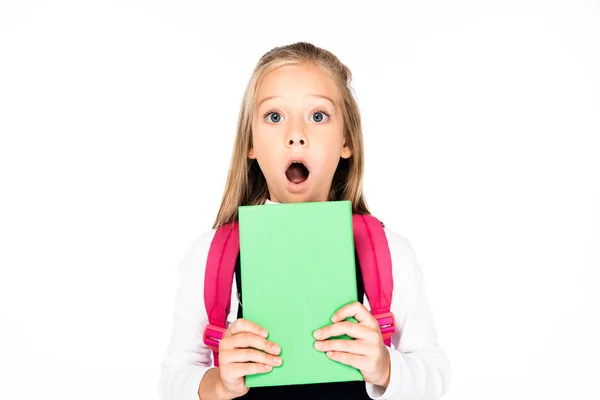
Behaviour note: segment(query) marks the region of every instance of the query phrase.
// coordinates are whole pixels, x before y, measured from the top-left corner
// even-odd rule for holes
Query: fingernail
[[[320,350],[321,349],[322,349],[324,344],[323,343],[323,342],[318,341],[314,343],[316,344],[315,345],[316,349]]]
[[[281,350],[280,346],[279,346],[275,344],[273,347],[274,351],[278,354],[279,354]]]
[[[263,329],[261,332],[261,334],[265,339],[268,335],[268,332],[267,331]]]
[[[271,371],[272,370],[272,366],[268,365],[265,365],[265,366],[267,370],[267,371]]]
[[[317,338],[321,336],[322,332],[321,330],[316,330],[314,333],[314,337]]]
[[[281,365],[282,363],[282,359],[280,357],[276,357],[275,360],[274,360],[277,365]]]
[[[337,320],[337,316],[335,315],[331,317],[331,320],[334,324]]]

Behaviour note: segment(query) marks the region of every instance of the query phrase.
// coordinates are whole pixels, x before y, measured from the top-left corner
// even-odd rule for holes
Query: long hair
[[[343,133],[346,144],[352,152],[352,156],[347,159],[341,158],[333,177],[328,200],[349,200],[352,204],[353,213],[370,214],[363,193],[362,184],[364,165],[364,153],[360,112],[351,85],[351,70],[332,53],[307,42],[299,42],[292,44],[274,48],[262,56],[256,65],[244,94],[238,119],[236,136],[226,184],[221,204],[212,229],[237,220],[238,206],[263,204],[268,197],[268,189],[266,181],[257,161],[248,158],[248,151],[253,147],[252,136],[252,117],[254,112],[257,90],[264,76],[276,68],[286,65],[310,62],[318,67],[333,80],[342,100]]]

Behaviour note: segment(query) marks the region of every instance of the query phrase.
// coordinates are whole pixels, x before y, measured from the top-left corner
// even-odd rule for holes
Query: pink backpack
[[[363,278],[365,293],[370,304],[372,315],[378,320],[383,338],[387,346],[391,346],[391,336],[396,332],[396,322],[394,316],[390,311],[393,288],[391,257],[386,236],[380,221],[373,216],[354,214],[353,219],[354,241]],[[204,285],[204,299],[209,322],[204,331],[203,338],[205,344],[214,352],[214,365],[219,366],[218,355],[219,342],[223,338],[226,328],[226,319],[230,309],[230,300],[235,267],[240,248],[239,241],[239,229],[237,221],[222,226],[217,230],[211,244],[207,260]]]

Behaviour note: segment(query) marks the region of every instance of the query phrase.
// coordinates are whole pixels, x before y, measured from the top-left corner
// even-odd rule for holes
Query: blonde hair
[[[350,84],[352,76],[349,68],[345,65],[332,53],[307,42],[299,42],[289,45],[274,48],[262,56],[255,67],[244,94],[237,124],[237,132],[226,184],[220,208],[212,229],[237,220],[238,206],[263,204],[268,197],[268,190],[265,178],[257,162],[248,158],[248,151],[253,147],[252,138],[252,121],[258,87],[266,74],[281,66],[306,62],[310,62],[317,66],[334,81],[340,95],[343,120],[345,142],[352,152],[352,156],[346,160],[341,157],[333,178],[328,200],[349,200],[352,204],[353,213],[370,214],[363,194],[362,185],[364,163],[362,130],[360,112]]]

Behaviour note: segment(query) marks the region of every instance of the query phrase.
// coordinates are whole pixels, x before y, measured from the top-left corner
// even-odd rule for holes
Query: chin
[[[317,194],[308,192],[300,193],[291,193],[286,191],[283,195],[279,197],[282,203],[291,203],[310,202],[327,201],[325,200],[319,200],[320,196]]]

